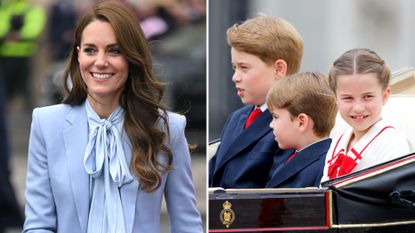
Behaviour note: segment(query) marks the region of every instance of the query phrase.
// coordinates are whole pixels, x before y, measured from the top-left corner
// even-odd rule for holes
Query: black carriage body
[[[235,189],[211,189],[209,195],[209,232],[342,232],[346,233],[365,232],[415,232],[415,154],[411,154],[401,158],[323,183],[321,188],[283,189],[249,189],[245,190]]]

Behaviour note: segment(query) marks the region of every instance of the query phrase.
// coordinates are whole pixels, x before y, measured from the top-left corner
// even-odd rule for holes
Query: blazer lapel
[[[240,114],[238,120],[237,118],[236,124],[232,129],[232,130],[236,136],[237,137],[246,131],[247,129],[244,128],[245,124],[246,121],[250,113],[253,109],[255,107],[250,107],[252,108],[248,108],[248,111],[243,112]],[[229,148],[233,145],[231,144]],[[234,138],[233,143],[235,140]],[[253,124],[255,121],[252,123]]]
[[[120,192],[122,203],[124,215],[125,224],[127,233],[132,232],[132,229],[135,217],[135,213],[137,197],[139,190],[139,184],[136,178],[133,182],[126,184],[121,187]],[[122,137],[123,139],[123,147],[126,161],[131,169],[131,163],[132,151],[131,144],[124,130]],[[134,170],[130,169],[131,174],[135,177]]]
[[[242,131],[233,141],[224,155],[220,161],[218,161],[218,165],[215,168],[216,171],[220,169],[223,165],[235,156],[240,152],[258,140],[271,131],[269,124],[271,121],[271,115],[267,109],[247,128]],[[245,122],[242,117],[239,120],[239,124],[242,124],[242,128]]]
[[[268,182],[267,187],[275,187],[287,180],[291,177],[296,174],[304,168],[308,166],[312,163],[320,158],[328,149],[330,145],[331,141],[330,139],[325,139],[327,140],[322,141],[307,148],[301,151],[285,165],[285,161],[281,161],[282,163],[273,174],[270,181]]]
[[[84,167],[84,162],[83,164],[85,150],[88,139],[88,128],[86,112],[84,105],[73,107],[66,119],[66,124],[67,124],[63,133],[66,151],[66,154],[71,184],[74,200],[78,214],[79,221],[81,225],[82,232],[86,232],[88,223],[90,189],[89,184],[89,179]]]

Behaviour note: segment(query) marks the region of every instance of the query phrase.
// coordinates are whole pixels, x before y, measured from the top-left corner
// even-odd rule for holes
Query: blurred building
[[[331,62],[347,50],[358,47],[367,47],[377,52],[389,65],[392,71],[396,71],[406,67],[415,67],[415,46],[413,42],[415,38],[415,27],[413,27],[415,20],[411,15],[415,6],[415,2],[410,0],[340,0],[336,1],[324,0],[293,0],[289,1],[279,0],[210,0],[209,6],[209,141],[220,137],[221,130],[229,114],[242,105],[237,95],[231,79],[233,73],[231,68],[230,48],[226,42],[226,29],[235,23],[261,14],[279,16],[293,24],[303,37],[305,44],[304,54],[301,71],[319,71],[327,73]],[[408,79],[414,86],[414,79]]]

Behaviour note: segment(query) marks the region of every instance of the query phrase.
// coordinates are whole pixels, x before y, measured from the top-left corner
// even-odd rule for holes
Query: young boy
[[[271,165],[276,154],[282,153],[275,141],[269,125],[271,121],[271,115],[268,110],[265,102],[267,93],[273,83],[288,75],[298,72],[303,54],[303,39],[291,24],[280,18],[276,17],[261,16],[256,18],[250,19],[239,25],[235,24],[227,30],[227,38],[231,48],[232,65],[235,71],[231,81],[235,83],[237,94],[246,106],[232,113],[228,119],[222,131],[221,144],[212,158],[209,162],[209,187],[235,188],[261,188],[265,187]]]
[[[327,77],[319,73],[306,72],[292,75],[274,84],[267,95],[267,103],[272,115],[273,119],[270,126],[280,149],[294,149],[292,155],[276,157],[270,173],[270,178],[266,185],[269,188],[298,188],[315,186],[319,186],[323,171],[326,155],[332,141],[328,137],[334,125],[337,111],[335,99],[333,94],[330,90]]]

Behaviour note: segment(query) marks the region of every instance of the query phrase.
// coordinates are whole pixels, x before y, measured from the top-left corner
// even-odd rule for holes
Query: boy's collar
[[[298,153],[309,147],[315,144],[324,140],[329,139],[329,137],[324,137],[320,139],[315,141],[310,144],[307,145],[300,150],[296,150],[294,151]]]
[[[255,109],[258,108],[263,112],[268,109],[268,107],[266,103],[260,106],[255,106]]]

